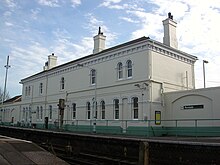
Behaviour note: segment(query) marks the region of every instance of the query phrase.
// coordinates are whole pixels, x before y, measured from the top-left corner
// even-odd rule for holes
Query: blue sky
[[[0,86],[2,89],[4,85],[6,57],[10,54],[10,63],[11,67],[8,73],[8,78],[7,89],[12,97],[21,93],[21,87],[20,80],[26,77],[41,71],[45,62],[47,61],[47,56],[53,52],[58,58],[58,64],[62,64],[71,60],[91,54],[93,49],[93,37],[97,32],[99,26],[101,26],[103,31],[106,36],[106,47],[114,46],[124,42],[144,36],[148,36],[153,39],[162,42],[163,34],[163,28],[162,21],[167,17],[167,12],[172,12],[174,19],[177,23],[177,36],[179,44],[179,49],[196,56],[200,59],[195,63],[196,88],[203,88],[202,59],[210,61],[206,66],[206,76],[207,80],[206,84],[208,87],[215,86],[220,86],[220,77],[217,72],[220,71],[220,39],[219,34],[220,24],[218,23],[220,19],[220,5],[219,0],[211,0],[207,1],[195,0],[1,0],[0,3],[0,64]]]

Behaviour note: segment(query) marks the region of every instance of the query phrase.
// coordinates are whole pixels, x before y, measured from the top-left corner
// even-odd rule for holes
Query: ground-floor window
[[[138,99],[139,98],[136,97],[132,98],[132,105],[133,115],[133,119],[138,119]]]
[[[72,119],[76,119],[76,103],[73,103],[72,106]]]
[[[119,119],[119,100],[118,99],[114,99],[113,103],[114,113],[114,119]]]
[[[91,117],[91,109],[90,102],[87,102],[86,106],[87,105],[86,107],[87,111],[87,119],[90,119]]]
[[[101,108],[101,119],[105,119],[105,101],[103,99],[100,104]]]

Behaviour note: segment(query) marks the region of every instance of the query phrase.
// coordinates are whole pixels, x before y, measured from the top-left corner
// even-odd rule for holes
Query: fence
[[[124,135],[137,136],[143,136],[147,137],[160,136],[195,136],[193,137],[202,136],[220,136],[220,119],[178,119],[176,120],[118,120],[63,120],[62,124],[58,119],[53,122],[49,121],[46,126],[44,122],[39,123],[35,123],[31,125],[27,123],[22,123],[24,124],[19,123],[13,126],[25,127],[29,127],[41,129],[62,130],[60,131],[80,132],[93,133],[112,134]],[[10,125],[10,123],[0,123],[3,125]]]

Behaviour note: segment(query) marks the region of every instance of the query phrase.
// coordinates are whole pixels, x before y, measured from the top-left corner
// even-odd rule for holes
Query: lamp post
[[[6,91],[7,81],[8,69],[10,68],[9,61],[9,56],[7,56],[7,62],[5,66],[4,66],[6,69],[5,79],[4,88],[3,94],[2,103],[2,105],[4,101],[6,96]]]
[[[94,98],[92,99],[93,101],[92,116],[93,132],[94,133],[96,133],[96,120],[97,116],[96,111],[97,113],[97,73],[96,69],[88,67],[89,66],[85,66],[82,64],[77,64],[77,66],[84,67],[88,68],[90,71],[90,73],[93,69],[95,78],[94,83],[95,83],[94,86]],[[94,75],[90,75],[90,77],[91,85],[93,82],[93,78],[92,76]]]
[[[205,74],[205,64],[209,63],[208,62],[207,60],[203,60],[203,72],[204,84],[204,88],[206,88],[206,80],[205,77],[206,79]]]

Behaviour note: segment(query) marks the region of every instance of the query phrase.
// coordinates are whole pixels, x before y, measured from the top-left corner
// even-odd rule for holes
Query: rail
[[[135,136],[145,136],[149,137],[156,136],[189,136],[193,137],[202,136],[220,136],[220,119],[177,119],[175,120],[63,120],[62,124],[59,120],[51,121],[47,123],[41,122],[31,123],[33,124],[27,123],[21,123],[13,124],[13,126],[22,127],[29,127],[41,129],[48,129],[66,131],[75,132],[79,132],[94,133],[94,129],[93,128],[95,123],[96,128],[95,133],[110,134],[128,135]],[[7,123],[1,122],[1,125],[12,125],[12,123]]]

